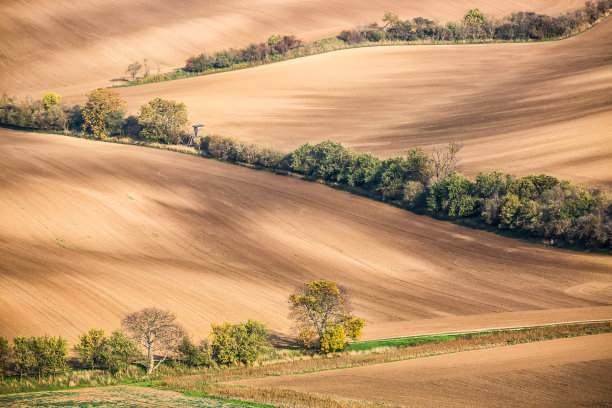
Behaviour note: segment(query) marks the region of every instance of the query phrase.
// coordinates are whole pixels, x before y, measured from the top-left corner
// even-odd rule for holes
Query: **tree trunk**
[[[152,352],[151,345],[149,345],[148,348],[148,361],[147,374],[151,374],[153,370],[154,364],[153,354]]]

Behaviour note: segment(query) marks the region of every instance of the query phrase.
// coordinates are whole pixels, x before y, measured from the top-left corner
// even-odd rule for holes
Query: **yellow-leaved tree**
[[[85,131],[89,126],[95,138],[103,139],[108,136],[107,123],[112,116],[122,109],[125,103],[121,98],[119,91],[102,88],[98,88],[87,94],[88,100],[82,111],[84,122],[83,126]]]
[[[316,349],[322,352],[327,353],[343,349],[349,338],[355,341],[361,339],[362,331],[366,321],[351,314],[350,298],[345,288],[334,281],[319,280],[306,283],[297,292],[289,297],[290,309],[290,318],[294,320],[298,338],[306,347]]]

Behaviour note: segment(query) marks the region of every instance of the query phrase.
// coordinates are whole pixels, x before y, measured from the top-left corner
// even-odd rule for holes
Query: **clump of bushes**
[[[232,49],[215,52],[211,55],[202,54],[191,57],[186,61],[185,70],[191,72],[202,72],[214,69],[222,69],[241,64],[254,64],[265,63],[278,60],[292,50],[302,45],[302,41],[293,36],[289,36],[285,35],[281,36],[274,35],[269,38],[267,42],[257,43],[253,43],[242,49]]]

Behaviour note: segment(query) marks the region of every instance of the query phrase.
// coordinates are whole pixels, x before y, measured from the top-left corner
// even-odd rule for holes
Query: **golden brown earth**
[[[307,142],[313,143],[328,139],[338,140],[360,152],[368,151],[383,157],[402,154],[409,148],[419,145],[426,146],[457,141],[466,144],[461,154],[464,173],[472,176],[481,171],[500,170],[519,175],[546,173],[565,179],[612,187],[612,25],[610,20],[581,35],[563,41],[523,44],[376,47],[341,51],[228,73],[120,89],[130,113],[136,113],[141,105],[157,96],[186,102],[192,122],[206,123],[206,132],[222,134],[266,146],[289,150]],[[83,92],[67,96],[71,102],[83,103],[85,98]]]
[[[442,21],[457,20],[471,8],[478,7],[491,16],[502,16],[514,11],[527,10],[556,15],[564,11],[577,9],[585,3],[581,0],[537,0],[533,1],[511,0],[501,2],[493,0],[439,0],[419,1],[381,0],[289,1],[265,0],[251,1],[229,0],[220,2],[188,0],[172,2],[160,0],[104,0],[58,0],[54,1],[34,0],[0,1],[0,91],[40,97],[44,92],[55,91],[63,94],[75,89],[87,90],[122,82],[127,64],[145,58],[163,63],[162,70],[182,65],[188,56],[205,52],[209,53],[230,47],[239,47],[255,41],[263,41],[273,34],[283,33],[296,35],[307,41],[335,35],[341,30],[380,19],[385,10],[397,11],[404,18],[422,16]],[[152,72],[157,72],[157,65],[153,63]]]
[[[407,406],[430,407],[518,407],[591,407],[608,406],[612,400],[612,388],[609,375],[612,371],[612,334],[598,335],[531,343],[429,357],[363,367],[240,381],[244,385],[280,388],[334,395],[357,400],[366,400]]]
[[[395,207],[316,184],[192,156],[152,149],[1,129],[0,140],[0,336],[62,334],[74,341],[78,334],[92,327],[117,328],[122,315],[152,304],[174,311],[194,337],[206,337],[212,322],[253,318],[265,321],[277,335],[289,335],[287,298],[300,283],[314,279],[335,279],[346,285],[353,295],[356,314],[367,318],[366,338],[409,335],[415,324],[421,332],[578,320],[612,318],[612,259],[608,256],[548,248],[412,214]]]

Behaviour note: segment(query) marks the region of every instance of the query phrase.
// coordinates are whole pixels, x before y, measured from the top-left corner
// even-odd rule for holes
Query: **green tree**
[[[521,206],[521,202],[518,196],[514,194],[509,193],[502,198],[501,208],[499,214],[500,222],[499,224],[500,228],[504,228],[513,230],[519,228],[519,217]]]
[[[348,337],[357,341],[361,336],[365,321],[351,314],[350,298],[345,288],[333,281],[320,280],[310,282],[301,287],[298,292],[290,296],[289,300],[290,308],[290,318],[295,321],[295,327],[299,339],[307,348],[313,348],[325,353],[331,352],[342,349],[345,345]]]
[[[5,338],[0,336],[0,382],[4,383],[4,375],[9,366],[12,354],[12,350],[9,341]]]
[[[90,366],[92,369],[103,364],[104,360],[105,334],[103,329],[99,329],[91,328],[88,333],[83,333],[79,338],[79,343],[74,346],[79,355],[79,360],[82,364]]]
[[[108,136],[107,124],[110,117],[123,107],[126,102],[122,100],[118,91],[109,89],[99,88],[87,93],[88,101],[81,112],[84,120],[84,129],[90,128],[95,137],[102,139]]]
[[[181,362],[189,366],[195,367],[200,366],[211,366],[211,357],[209,348],[207,342],[202,342],[199,346],[192,342],[188,335],[183,337],[183,338],[177,347],[177,351]]]
[[[104,340],[104,344],[102,358],[104,364],[113,375],[123,372],[128,368],[132,361],[141,355],[138,348],[138,344],[133,340],[123,335],[121,331],[114,330],[109,337]]]
[[[141,346],[145,348],[147,355],[147,374],[150,374],[175,351],[178,344],[184,335],[184,331],[182,327],[176,320],[176,316],[170,312],[154,307],[149,307],[127,315],[121,322],[122,328]],[[155,359],[157,354],[161,354],[161,358],[156,363]]]
[[[435,183],[429,190],[427,200],[428,211],[433,212],[440,212],[451,218],[458,218],[472,215],[476,210],[477,202],[476,198],[472,195],[473,183],[461,174],[453,172],[443,179]]]
[[[157,98],[144,105],[140,108],[139,122],[142,128],[141,135],[145,140],[152,141],[157,141],[167,143],[181,143],[187,135],[184,128],[188,123],[188,118],[186,106],[173,100],[165,100],[161,98]]]
[[[13,349],[15,361],[15,368],[20,376],[20,380],[22,379],[24,374],[29,374],[32,370],[34,366],[34,356],[32,351],[29,345],[29,338],[18,336],[13,339],[14,348]]]
[[[246,364],[250,362],[255,361],[267,345],[269,333],[266,327],[263,323],[253,320],[249,320],[248,322],[235,324],[228,322],[218,325],[212,324],[212,331],[211,352],[214,359],[221,364],[234,364],[238,362]]]
[[[43,103],[45,109],[49,109],[53,106],[57,105],[62,101],[62,97],[58,94],[52,92],[44,95],[42,99],[42,103]]]
[[[33,359],[33,363],[32,367],[33,371],[37,373],[39,382],[46,373],[51,373],[55,374],[56,370],[64,370],[68,359],[67,355],[68,351],[68,344],[66,340],[60,336],[56,338],[46,335],[38,337],[30,337],[27,341],[27,346],[31,351]]]

